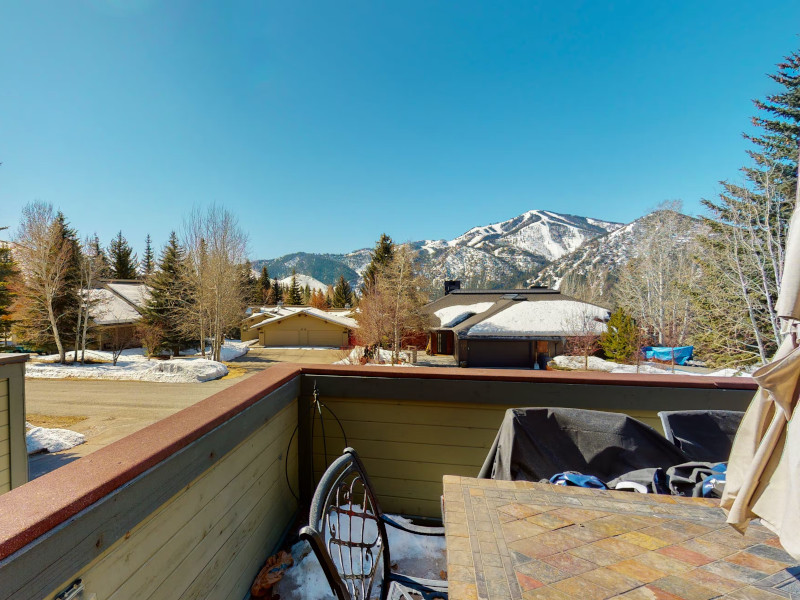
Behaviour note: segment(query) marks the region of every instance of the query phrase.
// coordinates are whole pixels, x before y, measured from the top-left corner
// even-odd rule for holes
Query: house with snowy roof
[[[142,312],[150,295],[149,287],[141,281],[135,280],[101,280],[96,286],[85,291],[92,306],[89,311],[94,333],[94,343],[90,344],[91,348],[102,350],[112,344],[117,344],[121,339],[132,343],[136,338],[136,325],[142,316]]]
[[[242,342],[257,339],[259,345],[267,347],[333,347],[338,348],[350,346],[351,332],[359,326],[351,316],[352,310],[323,310],[307,306],[279,306],[251,309],[251,313],[243,321],[241,329]]]
[[[445,295],[425,306],[433,324],[429,331],[429,350],[431,354],[452,355],[461,367],[544,368],[549,358],[562,353],[568,338],[588,334],[599,334],[603,332],[610,313],[609,309],[581,301],[544,287],[506,290],[460,289],[458,282],[447,282]]]

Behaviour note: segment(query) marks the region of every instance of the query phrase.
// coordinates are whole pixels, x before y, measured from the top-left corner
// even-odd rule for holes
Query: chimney
[[[451,293],[452,291],[461,289],[461,284],[460,280],[444,280],[444,294],[447,295]]]

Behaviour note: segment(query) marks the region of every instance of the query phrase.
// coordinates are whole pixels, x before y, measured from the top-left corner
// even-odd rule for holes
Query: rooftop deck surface
[[[800,567],[781,547],[774,533],[753,522],[743,537],[725,523],[725,516],[715,500],[596,490],[535,483],[486,480],[452,476],[444,476],[444,510],[447,544],[450,597],[461,600],[506,599],[602,600],[606,598],[665,600],[709,600],[713,598],[768,600],[800,597]]]

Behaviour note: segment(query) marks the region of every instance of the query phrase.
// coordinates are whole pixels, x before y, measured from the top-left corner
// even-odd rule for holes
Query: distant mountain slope
[[[542,285],[560,290],[567,294],[574,294],[591,286],[597,288],[599,297],[608,298],[619,271],[631,258],[636,256],[649,243],[647,236],[652,226],[657,226],[659,218],[658,213],[651,213],[607,234],[590,240],[572,252],[564,255],[543,267],[537,274],[526,282],[529,285]],[[677,215],[683,222],[681,229],[686,232],[686,242],[694,237],[702,228],[701,220],[685,215]]]
[[[252,268],[260,273],[262,266],[266,264],[270,277],[281,279],[291,276],[293,267],[298,274],[303,274],[311,277],[326,285],[332,285],[342,274],[353,286],[359,281],[360,275],[344,261],[347,255],[337,254],[316,254],[299,252],[282,256],[274,259],[252,261]]]
[[[299,273],[296,276],[296,280],[300,288],[303,289],[307,284],[311,290],[319,290],[325,293],[328,288],[328,285],[310,276]],[[285,287],[291,286],[292,275],[279,280],[280,283]]]
[[[412,247],[418,251],[422,270],[437,289],[445,279],[461,279],[465,287],[512,287],[522,284],[545,265],[573,251],[592,239],[620,228],[622,224],[572,215],[565,215],[548,211],[532,210],[503,222],[475,227],[451,240],[427,240],[411,243]],[[253,266],[257,271],[266,263],[271,277],[289,277],[292,268],[327,284],[333,284],[341,273],[354,286],[360,285],[360,277],[370,260],[371,249],[360,249],[347,254],[320,254],[296,253],[265,261],[254,261]]]

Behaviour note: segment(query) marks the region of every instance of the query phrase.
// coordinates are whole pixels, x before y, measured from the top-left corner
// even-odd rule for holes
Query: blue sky
[[[384,230],[398,241],[454,237],[472,226],[503,220],[533,208],[628,222],[668,199],[683,199],[687,213],[699,213],[699,199],[714,196],[720,179],[737,178],[747,147],[741,135],[754,111],[751,100],[776,89],[766,75],[783,56],[800,46],[800,2],[689,1],[571,2],[376,1],[214,2],[179,0],[4,2],[0,10],[0,222],[15,226],[24,203],[44,199],[62,210],[82,234],[97,232],[106,244],[120,228],[140,253],[147,232],[159,246],[193,206],[221,203],[237,214],[250,237],[251,257],[264,259],[295,251],[340,252],[371,245]]]

